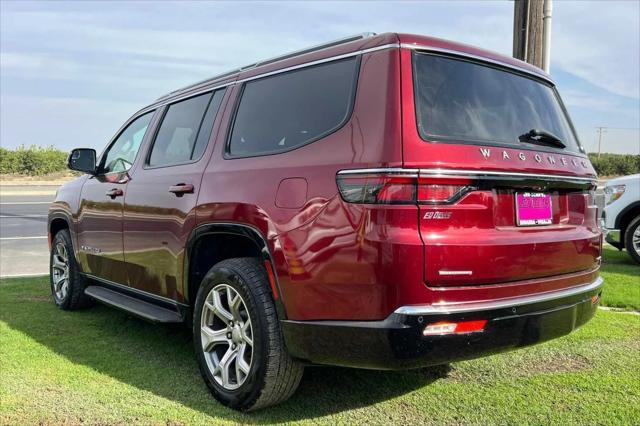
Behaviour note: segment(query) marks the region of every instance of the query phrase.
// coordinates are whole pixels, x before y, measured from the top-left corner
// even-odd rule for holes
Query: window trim
[[[580,141],[574,126],[554,83],[542,77],[530,73],[489,61],[454,53],[423,49],[413,49],[411,57],[412,83],[414,116],[416,124],[416,131],[423,142],[430,143],[461,144],[479,146],[486,146],[552,153],[563,153],[588,158]],[[572,150],[522,142],[522,147],[502,141],[464,138],[440,135],[431,135],[424,132],[420,127],[416,104],[417,76],[415,59],[419,55],[437,56],[487,67],[517,75],[537,82],[550,88],[562,112],[577,146],[577,150]]]
[[[102,152],[99,157],[99,162],[97,166],[97,172],[95,176],[97,177],[127,173],[134,168],[142,151],[149,127],[158,127],[154,125],[154,120],[158,111],[158,107],[153,109],[139,111],[133,115],[121,126]],[[105,156],[116,142],[120,136],[124,133],[132,123],[143,116],[148,114],[152,114],[146,131],[131,167],[127,171],[103,173],[104,162],[106,161],[106,156]]]
[[[145,170],[151,170],[193,164],[197,163],[203,159],[208,147],[211,142],[211,137],[215,123],[223,103],[226,92],[226,86],[216,88],[197,93],[192,96],[178,99],[173,102],[167,103],[161,107],[161,115],[157,126],[155,127],[153,137],[147,150],[142,168]],[[195,148],[199,134],[207,112],[216,92],[222,90],[222,99],[214,117],[211,132],[206,145],[199,158],[177,163],[164,164],[153,166],[149,164],[150,158],[163,122],[171,106],[184,101],[208,94],[210,95],[198,127],[198,131],[192,149],[192,153]]]
[[[247,80],[243,80],[241,84],[235,100],[231,119],[228,124],[223,153],[223,159],[228,160],[271,156],[290,152],[314,143],[321,139],[325,138],[343,128],[351,119],[355,106],[357,95],[359,78],[362,59],[362,54],[358,54],[319,63],[314,65],[297,68],[274,74],[268,74]],[[351,88],[350,98],[348,104],[348,108],[342,121],[332,128],[303,143],[290,148],[276,151],[264,152],[242,155],[233,155],[230,151],[231,139],[235,125],[238,112],[247,83],[249,83],[280,76],[295,72],[322,66],[351,58],[355,58],[355,70]]]

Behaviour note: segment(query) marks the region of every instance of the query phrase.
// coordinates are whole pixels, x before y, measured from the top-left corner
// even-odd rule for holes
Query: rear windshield
[[[413,60],[417,123],[421,138],[428,140],[450,140],[533,149],[561,149],[541,143],[531,143],[521,136],[534,129],[546,131],[559,138],[569,151],[580,152],[579,146],[555,91],[551,86],[540,81],[511,72],[474,62],[431,54],[416,53]]]

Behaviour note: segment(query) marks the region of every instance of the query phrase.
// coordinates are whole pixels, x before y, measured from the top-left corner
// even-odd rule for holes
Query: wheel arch
[[[51,245],[54,237],[59,232],[64,229],[71,231],[71,222],[65,214],[61,213],[54,213],[49,215],[47,228],[48,234],[48,239],[49,245]]]
[[[185,251],[183,283],[184,299],[192,308],[202,279],[211,267],[222,260],[239,257],[260,257],[266,268],[279,319],[286,319],[286,310],[282,299],[282,295],[272,254],[265,238],[259,230],[249,225],[233,223],[209,223],[200,225],[193,230],[188,240]],[[225,250],[220,250],[221,246]]]
[[[630,204],[620,211],[616,218],[615,223],[615,228],[620,230],[621,236],[625,236],[624,235],[628,226],[633,220],[635,217],[640,216],[640,201],[637,201]],[[622,245],[624,246],[624,241],[621,241]],[[624,238],[621,239],[624,240]]]

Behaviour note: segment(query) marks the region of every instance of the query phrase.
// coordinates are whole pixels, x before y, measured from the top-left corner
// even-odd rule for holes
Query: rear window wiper
[[[532,141],[551,145],[562,148],[566,148],[566,145],[562,142],[560,138],[551,133],[544,130],[532,129],[526,133],[519,136],[520,141]]]

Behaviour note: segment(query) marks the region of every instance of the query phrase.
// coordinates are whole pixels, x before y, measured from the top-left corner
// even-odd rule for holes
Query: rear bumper
[[[282,325],[287,346],[292,356],[310,363],[376,369],[404,369],[435,365],[472,358],[535,344],[568,334],[591,319],[595,315],[603,282],[600,276],[596,281],[568,289],[525,297],[481,302],[400,307],[384,321],[283,321]],[[443,321],[452,322],[476,320],[487,320],[484,331],[471,333],[423,336],[423,330],[427,325]]]
[[[619,229],[606,229],[606,235],[605,240],[610,244],[615,247],[622,250],[623,246],[621,237],[621,233]]]

